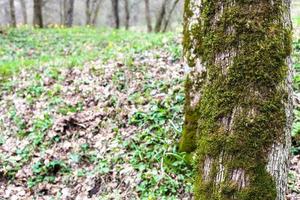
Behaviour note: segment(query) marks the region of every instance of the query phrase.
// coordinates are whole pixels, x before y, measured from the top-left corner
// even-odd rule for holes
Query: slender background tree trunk
[[[86,25],[91,25],[91,13],[92,15],[91,8],[91,4],[90,0],[86,0]]]
[[[5,17],[4,19],[3,19],[6,24],[8,23],[8,24],[12,23],[10,21],[10,10],[9,5],[5,4],[3,6],[3,13]]]
[[[12,27],[16,27],[16,18],[15,9],[14,0],[9,0],[10,12],[10,23]]]
[[[146,17],[147,27],[148,32],[152,32],[152,23],[151,19],[150,10],[149,0],[145,0],[144,3],[145,1],[145,13]]]
[[[91,25],[95,26],[96,24],[96,23],[98,16],[100,8],[102,1],[103,0],[96,0],[90,1],[92,0],[86,0],[86,25]]]
[[[43,21],[42,6],[42,1],[40,0],[34,0],[34,8],[33,25],[40,28],[43,28]]]
[[[166,31],[169,25],[172,15],[175,10],[176,7],[179,2],[179,0],[175,0],[173,3],[173,4],[169,13],[168,14],[167,18],[166,18],[163,30],[163,32],[167,32]]]
[[[95,7],[93,14],[92,20],[92,24],[95,26],[97,22],[97,20],[99,13],[100,8],[102,1],[103,0],[96,0],[94,7]]]
[[[166,9],[168,1],[169,0],[164,0],[162,4],[161,8],[159,12],[159,15],[158,15],[155,27],[155,32],[160,32],[162,27],[163,21],[166,13]]]
[[[197,174],[195,185],[195,199],[204,200],[284,200],[287,187],[288,164],[292,118],[292,70],[290,56],[292,39],[291,34],[290,1],[286,0],[262,1],[228,1],[222,0],[212,1],[186,0],[184,20],[184,52],[187,63],[190,67],[186,85],[185,122],[183,136],[180,143],[180,150],[191,152],[195,149],[195,167]]]
[[[63,23],[65,26],[67,17],[68,5],[68,0],[63,0]]]
[[[22,11],[23,19],[23,23],[26,24],[28,23],[27,10],[27,8],[25,0],[20,0],[21,7]]]
[[[65,24],[68,27],[72,27],[73,23],[74,9],[74,0],[68,0],[67,11],[66,16],[67,14],[65,21],[66,19]]]
[[[61,1],[59,3],[60,14],[59,12],[60,16],[60,24],[64,24],[64,3],[65,2]]]
[[[112,0],[112,6],[113,10],[114,22],[115,24],[114,25],[116,29],[119,29],[120,25],[119,10],[119,0]]]
[[[125,5],[124,3],[125,11],[125,26],[126,30],[128,30],[130,25],[130,15],[129,4],[129,0],[124,0]]]

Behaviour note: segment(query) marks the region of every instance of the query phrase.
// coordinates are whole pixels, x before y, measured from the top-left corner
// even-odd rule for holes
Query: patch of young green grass
[[[101,58],[104,60],[114,59],[120,53],[126,52],[127,57],[123,59],[128,62],[132,54],[155,48],[169,48],[173,54],[179,56],[180,48],[178,45],[174,45],[174,33],[160,34],[153,34],[142,33],[120,30],[85,28],[80,27],[70,29],[60,28],[38,29],[34,29],[26,27],[22,27],[17,29],[8,29],[5,35],[0,37],[0,74],[2,78],[17,72],[21,69],[27,67],[31,68],[51,63],[53,65],[61,67],[69,67],[78,66],[90,60]]]
[[[69,167],[62,161],[60,160],[53,160],[46,164],[45,162],[41,161],[36,162],[32,167],[33,175],[27,182],[28,187],[31,188],[38,184],[39,183],[43,182],[47,182],[54,183],[55,181],[56,175],[59,173],[69,173],[70,171]]]
[[[294,26],[295,26],[299,27],[300,25],[300,16],[296,16],[292,18],[292,19]]]
[[[180,153],[176,147],[177,146],[174,142],[180,137],[181,130],[181,126],[177,127],[175,124],[179,125],[182,117],[183,93],[179,93],[169,100],[167,100],[153,104],[149,112],[137,111],[132,117],[130,121],[137,126],[141,126],[145,127],[144,131],[136,135],[130,141],[126,142],[125,147],[132,153],[130,162],[136,170],[138,170],[141,182],[137,188],[137,190],[140,194],[141,198],[148,198],[152,196],[155,199],[159,197],[161,198],[176,199],[177,192],[185,185],[185,192],[191,192],[191,186],[192,180],[187,180],[192,178],[193,173],[187,161],[185,153]]]
[[[18,130],[18,136],[22,138],[23,137],[29,137],[27,138],[30,142],[23,148],[21,148],[17,149],[16,153],[20,158],[17,162],[9,158],[5,157],[1,158],[1,154],[0,157],[3,162],[0,163],[0,169],[5,169],[6,176],[10,179],[14,179],[14,177],[18,170],[26,163],[30,160],[34,153],[37,148],[41,148],[47,144],[44,141],[45,132],[51,128],[52,124],[52,119],[50,115],[46,113],[42,116],[39,118],[35,119],[30,130],[25,129],[28,128],[22,124],[24,124],[21,117],[17,116],[15,111],[12,108],[11,115],[17,126]]]

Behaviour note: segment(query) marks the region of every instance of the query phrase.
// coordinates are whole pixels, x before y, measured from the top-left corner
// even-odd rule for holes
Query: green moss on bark
[[[198,112],[194,109],[192,109],[188,106],[191,104],[191,100],[189,96],[190,96],[188,92],[190,87],[192,87],[192,83],[190,79],[187,77],[185,84],[185,94],[186,98],[185,103],[185,118],[183,132],[183,136],[180,141],[179,144],[179,149],[181,152],[185,152],[189,153],[193,152],[196,148],[197,139],[196,136],[197,128]]]
[[[275,141],[279,142],[283,140],[286,123],[285,103],[289,100],[285,85],[288,69],[286,61],[291,52],[291,27],[285,22],[284,15],[289,12],[286,3],[280,0],[269,1],[251,0],[238,0],[234,3],[230,0],[203,0],[200,15],[198,22],[190,26],[189,21],[193,14],[191,0],[185,0],[184,52],[190,67],[196,66],[196,59],[200,59],[206,68],[207,72],[205,79],[205,84],[201,86],[201,99],[195,108],[189,108],[190,101],[187,97],[184,133],[180,143],[181,150],[190,151],[196,149],[197,157],[195,163],[197,174],[195,186],[195,193],[196,199],[207,200],[223,200],[227,199],[252,200],[276,200],[275,180],[266,170],[269,151]],[[231,173],[237,169],[243,169],[247,177],[247,185],[242,188],[232,180]],[[204,163],[207,156],[213,160],[208,181],[203,178]],[[216,184],[215,180],[219,171],[219,164],[222,153],[222,163],[225,173],[221,183]],[[186,87],[188,97],[193,83],[188,79]],[[223,56],[222,61],[216,60]],[[228,59],[227,63],[223,59]]]

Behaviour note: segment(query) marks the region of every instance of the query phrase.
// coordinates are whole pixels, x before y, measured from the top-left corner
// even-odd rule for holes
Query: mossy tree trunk
[[[185,123],[183,135],[180,142],[181,151],[193,152],[196,173],[195,190],[195,198],[202,200],[284,200],[287,186],[288,163],[292,117],[292,92],[291,85],[292,73],[290,56],[291,50],[291,39],[290,0],[253,0],[249,1],[239,0],[235,1],[229,0],[185,0],[184,51],[186,61],[189,67],[186,83]]]

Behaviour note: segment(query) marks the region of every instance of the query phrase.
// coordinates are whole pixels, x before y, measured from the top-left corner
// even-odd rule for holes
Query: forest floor
[[[191,199],[193,171],[184,154],[177,151],[177,143],[182,131],[184,94],[184,68],[181,58],[180,34],[173,33],[159,34],[143,34],[125,31],[101,30],[86,28],[33,30],[26,28],[10,30],[0,37],[0,65],[1,83],[0,106],[0,198],[12,200],[27,199],[102,199]],[[300,199],[300,180],[299,143],[297,137],[300,133],[300,115],[296,109],[296,117],[293,132],[293,155],[289,179],[290,192],[287,199],[295,200]],[[295,77],[295,90],[299,89],[300,78]],[[295,42],[295,54],[300,51],[300,43]],[[300,69],[296,58],[295,70]]]

